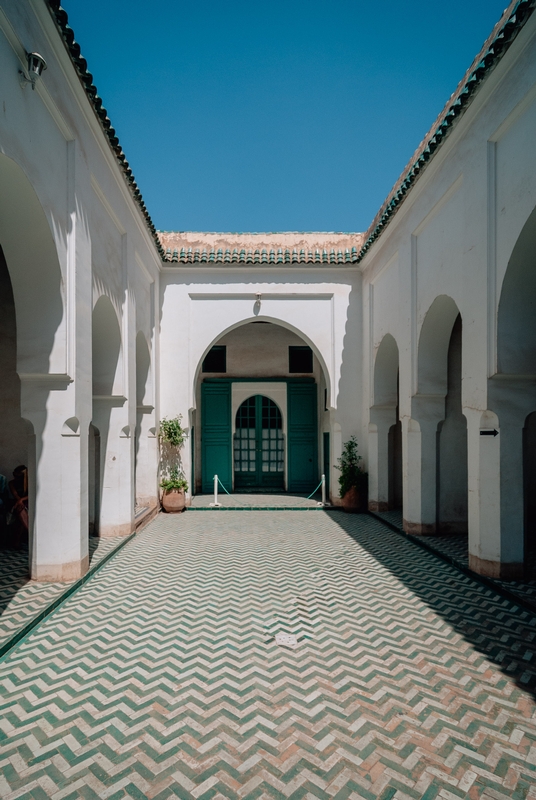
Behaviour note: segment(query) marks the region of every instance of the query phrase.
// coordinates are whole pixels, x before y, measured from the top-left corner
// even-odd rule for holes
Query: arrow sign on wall
[[[480,430],[480,435],[483,436],[493,436],[493,437],[497,436],[499,432],[495,429],[488,429],[486,430]]]

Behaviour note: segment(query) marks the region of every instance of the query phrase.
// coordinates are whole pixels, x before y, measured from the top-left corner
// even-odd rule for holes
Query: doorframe
[[[275,403],[279,409],[282,416],[282,429],[284,440],[284,470],[283,481],[284,491],[287,491],[288,458],[287,413],[287,386],[285,380],[274,381],[254,380],[236,382],[231,379],[231,442],[234,447],[234,438],[236,431],[236,415],[241,404],[251,396],[259,395],[267,397]],[[234,459],[232,478],[233,491],[235,490]]]
[[[200,383],[215,384],[222,384],[226,383],[231,385],[231,458],[233,453],[234,437],[236,429],[236,413],[241,403],[250,396],[258,394],[268,397],[275,402],[281,412],[283,419],[283,432],[285,448],[284,469],[284,492],[288,491],[288,460],[289,456],[288,437],[288,416],[287,401],[288,393],[287,384],[315,384],[318,392],[319,385],[315,378],[303,377],[299,378],[277,377],[230,377],[218,377],[204,378]],[[231,466],[232,482],[232,491],[235,492],[234,467],[234,458]],[[247,390],[241,392],[237,387],[241,384],[248,384]],[[274,391],[274,384],[279,384],[279,391]],[[317,435],[317,452],[318,450],[318,440],[320,428],[318,426]],[[200,430],[203,431],[203,420],[201,420]],[[201,458],[203,445],[201,441]]]

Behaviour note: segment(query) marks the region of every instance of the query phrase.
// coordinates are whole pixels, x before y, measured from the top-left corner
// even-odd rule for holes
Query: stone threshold
[[[379,513],[368,511],[367,513],[382,523],[387,527],[438,558],[453,566],[460,572],[504,597],[516,605],[536,614],[536,602],[505,586],[505,582],[480,575],[472,570],[455,557],[433,546],[425,536],[416,536],[408,533],[401,527],[386,519]]]
[[[156,517],[160,510],[158,504],[153,506],[145,506],[139,509],[135,514],[134,518],[135,532],[139,531],[143,528]]]
[[[121,538],[117,545],[107,553],[92,566],[88,570],[84,576],[70,584],[51,602],[40,611],[11,636],[3,641],[0,647],[0,660],[25,638],[45,619],[76,592],[91,578],[137,534],[134,532],[129,535]]]
[[[303,512],[318,511],[324,511],[333,510],[333,507],[329,506],[317,506],[313,507],[295,506],[221,506],[217,507],[211,506],[199,506],[193,507],[189,506],[184,510],[189,511],[250,511],[254,512],[263,511],[299,511]]]

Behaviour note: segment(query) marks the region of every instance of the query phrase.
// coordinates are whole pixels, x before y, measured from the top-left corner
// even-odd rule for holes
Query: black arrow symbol
[[[497,436],[499,432],[495,429],[491,429],[493,430],[480,430],[480,435],[483,436]]]

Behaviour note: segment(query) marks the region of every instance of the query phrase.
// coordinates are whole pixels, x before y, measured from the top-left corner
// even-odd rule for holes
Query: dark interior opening
[[[218,345],[214,345],[209,351],[203,360],[202,369],[203,372],[214,373],[226,373],[226,346]]]
[[[289,373],[313,373],[313,354],[311,348],[308,346],[289,346]]]

